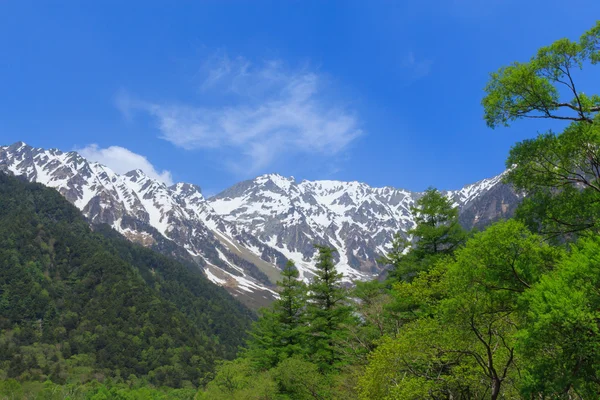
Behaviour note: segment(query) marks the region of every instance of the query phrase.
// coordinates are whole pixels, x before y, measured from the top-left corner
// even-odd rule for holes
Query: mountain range
[[[310,280],[313,274],[315,252],[314,243],[336,248],[336,266],[347,281],[374,278],[386,268],[376,261],[389,250],[395,233],[404,234],[415,225],[410,209],[423,193],[389,187],[375,188],[364,183],[327,180],[297,182],[294,178],[269,174],[239,183],[210,198],[205,198],[198,186],[188,183],[178,183],[170,186],[149,177],[140,169],[117,175],[110,167],[86,159],[77,153],[33,147],[21,142],[0,148],[0,170],[55,189],[79,209],[92,224],[107,224],[130,240],[175,257],[195,262],[210,280],[224,287],[240,300],[253,307],[267,304],[276,296],[275,285],[281,268],[289,259],[294,261],[303,279]],[[521,197],[509,186],[503,183],[502,174],[466,186],[458,190],[442,192],[458,206],[461,224],[466,228],[480,228],[498,219],[511,216]]]

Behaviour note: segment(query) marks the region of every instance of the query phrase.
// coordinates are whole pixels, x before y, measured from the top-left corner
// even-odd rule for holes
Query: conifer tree
[[[329,371],[336,368],[342,362],[342,354],[338,346],[340,342],[348,332],[348,326],[352,321],[352,309],[347,302],[347,290],[341,285],[342,274],[336,271],[333,261],[333,249],[317,245],[318,253],[318,261],[316,265],[316,275],[309,287],[309,302],[307,306],[307,319],[309,332],[310,350],[311,359],[317,364],[322,371]]]
[[[451,254],[457,248],[466,240],[467,233],[460,225],[458,219],[458,209],[452,205],[451,201],[434,188],[429,188],[411,209],[415,220],[416,226],[406,233],[413,236],[413,244],[399,235],[396,235],[393,245],[393,250],[381,260],[394,266],[389,276],[392,281],[404,280],[411,281],[418,272],[429,269],[440,256]]]
[[[299,273],[291,259],[285,266],[282,272],[282,280],[278,282],[280,298],[275,301],[270,308],[261,310],[259,319],[254,323],[248,343],[246,354],[256,365],[260,369],[268,369],[274,367],[280,362],[287,358],[305,353],[303,344],[305,335],[303,323],[307,289],[305,284],[299,279]]]
[[[429,188],[421,198],[416,202],[415,206],[411,207],[411,211],[415,217],[416,226],[407,232],[415,237],[416,243],[415,252],[423,257],[429,255],[448,254],[455,250],[459,245],[465,241],[466,236],[465,232],[458,222],[458,208],[453,206],[451,201],[434,188]]]

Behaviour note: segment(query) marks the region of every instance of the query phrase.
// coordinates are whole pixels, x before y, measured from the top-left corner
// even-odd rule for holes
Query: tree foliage
[[[22,380],[51,380],[57,383],[64,383],[71,379],[126,379],[130,376],[142,377],[150,384],[176,387],[199,385],[204,375],[212,370],[215,360],[234,356],[237,346],[244,342],[241,334],[250,323],[250,313],[221,289],[208,282],[198,270],[194,271],[152,251],[130,243],[106,227],[100,227],[94,232],[76,209],[54,190],[0,174],[0,376]]]
[[[333,261],[333,249],[323,246],[317,246],[318,252],[318,258],[316,266],[316,275],[309,286],[309,295],[306,314],[306,318],[309,332],[308,343],[310,350],[310,357],[319,367],[323,372],[339,366],[342,361],[342,354],[338,348],[338,343],[343,340],[347,330],[347,325],[352,323],[352,310],[348,303],[347,297],[348,293],[341,284],[342,274],[336,271]]]
[[[434,188],[429,188],[411,209],[415,222],[415,227],[406,233],[413,238],[412,243],[397,234],[394,239],[392,251],[380,261],[392,265],[392,269],[389,274],[390,279],[394,281],[403,280],[410,280],[419,272],[425,270],[435,263],[436,259],[450,254],[463,243],[467,235],[458,220],[458,210],[447,197]]]
[[[471,398],[498,398],[509,393],[515,396],[517,384],[515,337],[521,319],[518,304],[520,295],[552,267],[560,252],[544,243],[541,237],[530,234],[524,226],[514,221],[497,224],[476,235],[457,251],[455,260],[439,262],[429,272],[423,273],[410,283],[399,283],[395,289],[421,312],[416,319],[407,323],[394,338],[387,339],[375,350],[360,384],[361,398]]]
[[[600,60],[600,22],[583,34],[577,43],[565,38],[558,40],[549,46],[540,48],[535,56],[525,63],[516,62],[491,74],[490,79],[485,89],[486,95],[482,101],[485,111],[484,117],[490,127],[507,124],[521,118],[541,118],[588,123],[592,123],[600,108],[600,95],[587,95],[575,84],[577,71],[582,69],[587,64],[596,65]]]
[[[304,340],[306,328],[304,324],[307,289],[305,284],[299,280],[299,273],[292,261],[288,261],[282,272],[282,280],[278,283],[280,297],[268,308],[260,310],[260,317],[253,325],[245,352],[245,357],[250,358],[259,369],[267,369],[275,367],[278,363],[292,356],[304,354],[307,343]]]
[[[597,398],[600,388],[600,302],[600,237],[594,236],[582,240],[573,247],[569,255],[562,260],[554,271],[542,277],[524,297],[524,302],[527,307],[527,323],[520,332],[520,342],[519,349],[523,356],[526,368],[524,372],[523,389],[525,395],[534,395],[555,398],[567,397],[571,394],[581,398]]]
[[[575,42],[565,39],[561,39],[546,47],[541,48],[529,62],[512,64],[491,75],[483,102],[486,120],[489,126],[507,125],[513,121],[524,118],[537,118],[558,120],[569,123],[565,130],[557,134],[551,131],[540,135],[536,138],[523,141],[514,146],[507,161],[509,172],[506,180],[528,195],[523,205],[518,214],[531,228],[549,235],[565,238],[586,230],[598,230],[600,194],[600,94],[587,94],[577,82],[578,72],[593,67],[600,59],[600,22]]]

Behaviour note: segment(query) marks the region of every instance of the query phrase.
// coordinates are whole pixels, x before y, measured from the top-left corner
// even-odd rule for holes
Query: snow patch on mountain
[[[389,251],[395,234],[405,235],[415,224],[411,209],[423,193],[388,187],[372,187],[364,183],[329,180],[301,181],[275,174],[267,174],[239,183],[208,199],[204,198],[199,187],[188,183],[177,183],[170,186],[149,177],[142,170],[134,170],[121,175],[98,163],[88,161],[75,152],[65,152],[35,148],[21,142],[0,148],[0,169],[56,189],[95,223],[107,223],[130,239],[148,246],[157,245],[157,237],[178,246],[201,266],[208,279],[227,288],[238,297],[250,293],[262,298],[274,297],[273,284],[278,278],[279,270],[289,260],[293,260],[305,281],[310,281],[314,275],[316,256],[315,244],[333,247],[336,265],[346,281],[370,279],[381,273],[383,266],[377,260]],[[503,184],[501,175],[466,186],[459,190],[444,192],[460,210],[467,224],[487,223],[510,213],[517,201],[513,190]]]

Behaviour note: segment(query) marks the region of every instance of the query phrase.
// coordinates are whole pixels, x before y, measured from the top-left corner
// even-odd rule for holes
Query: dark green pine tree
[[[260,317],[254,324],[251,331],[247,349],[245,354],[253,361],[259,369],[268,369],[274,367],[283,360],[290,357],[305,354],[305,343],[306,329],[304,325],[304,314],[306,301],[307,287],[299,278],[299,273],[292,260],[288,262],[282,271],[282,280],[278,282],[280,298],[274,302],[271,307],[260,310]]]
[[[458,208],[453,206],[451,201],[434,188],[429,188],[421,198],[417,201],[415,206],[411,207],[411,211],[415,217],[416,227],[407,232],[416,238],[416,244],[415,251],[424,256],[429,255],[448,254],[454,251],[460,244],[464,243],[466,237],[466,233],[459,223],[458,218]]]
[[[348,334],[348,326],[354,322],[351,307],[348,302],[348,291],[341,285],[342,274],[336,271],[333,261],[333,249],[317,245],[318,253],[318,261],[316,265],[316,275],[309,287],[309,301],[307,305],[307,321],[309,333],[309,347],[311,360],[316,363],[324,373],[340,366],[343,361],[343,355],[340,349],[340,345]]]
[[[429,188],[421,198],[416,201],[415,206],[410,207],[417,225],[406,233],[413,236],[414,240],[412,244],[398,234],[395,238],[392,251],[381,261],[393,265],[389,275],[391,281],[401,280],[408,281],[412,280],[417,273],[429,269],[440,256],[451,254],[467,239],[467,233],[460,225],[458,219],[458,209],[452,206],[452,202],[435,188]],[[409,252],[405,250],[411,245]]]

